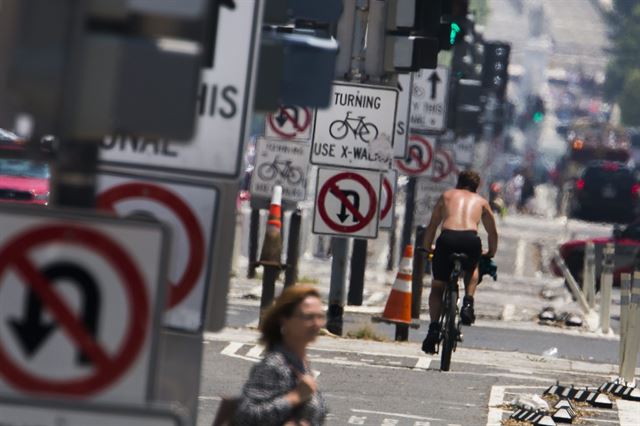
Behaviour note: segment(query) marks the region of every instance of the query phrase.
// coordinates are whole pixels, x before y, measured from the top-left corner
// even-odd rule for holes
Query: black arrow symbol
[[[283,127],[287,120],[291,119],[295,127],[298,122],[298,109],[294,106],[282,106],[279,111],[279,115],[275,118],[277,122],[280,127]],[[292,114],[288,113],[292,111]]]
[[[360,198],[359,194],[355,191],[349,190],[340,190],[345,198],[353,197],[353,201],[352,204],[355,210],[359,210],[359,206]],[[344,223],[350,215],[347,212],[347,208],[345,204],[341,202],[341,212],[337,215],[341,222]],[[353,222],[356,223],[359,221],[353,214]]]
[[[431,83],[431,99],[435,99],[436,98],[437,90],[437,86],[438,84],[441,80],[438,75],[437,72],[433,72],[428,79]]]
[[[62,282],[63,278],[76,285],[83,297],[82,314],[81,320],[88,334],[95,338],[97,334],[100,305],[100,295],[95,281],[89,273],[74,263],[66,262],[60,262],[49,265],[41,271],[51,285]],[[26,315],[21,319],[9,319],[10,324],[17,339],[20,343],[27,357],[32,357],[37,351],[57,325],[43,323],[43,307],[41,299],[34,291],[30,289],[25,306]],[[81,351],[77,357],[77,363],[86,365],[91,363],[89,357]]]

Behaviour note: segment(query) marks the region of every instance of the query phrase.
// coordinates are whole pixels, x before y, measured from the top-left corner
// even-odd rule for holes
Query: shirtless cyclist
[[[474,295],[478,281],[478,262],[481,256],[493,257],[497,251],[498,236],[495,220],[488,201],[476,193],[480,180],[478,173],[471,171],[463,171],[458,176],[458,181],[455,189],[444,191],[434,207],[425,237],[425,248],[431,248],[437,229],[442,223],[442,230],[436,242],[432,262],[433,278],[429,300],[430,326],[422,345],[422,350],[427,353],[435,353],[439,337],[440,319],[443,291],[453,269],[453,263],[450,259],[451,253],[463,253],[467,255],[467,261],[463,262],[465,290],[461,312],[461,320],[464,325],[470,325],[475,321],[474,304]],[[477,231],[480,220],[488,234],[488,251],[482,254],[482,243]]]

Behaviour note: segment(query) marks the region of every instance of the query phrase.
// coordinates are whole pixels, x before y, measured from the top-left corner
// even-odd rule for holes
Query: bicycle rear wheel
[[[446,294],[444,299],[442,321],[441,319],[442,335],[441,362],[441,371],[449,371],[452,354],[456,344],[457,335],[456,318],[457,298],[455,293],[449,290],[446,290]]]

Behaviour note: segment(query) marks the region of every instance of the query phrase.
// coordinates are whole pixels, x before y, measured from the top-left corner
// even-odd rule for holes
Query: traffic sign
[[[396,160],[396,167],[401,173],[412,177],[423,176],[431,174],[431,166],[432,166],[435,148],[435,141],[433,137],[414,134],[410,136],[407,151],[407,157],[402,160]]]
[[[414,216],[417,223],[429,223],[430,217],[435,206],[439,198],[444,191],[454,188],[448,181],[434,181],[432,177],[426,176],[422,176],[417,179],[416,182],[415,205]]]
[[[380,196],[381,176],[380,172],[364,171],[351,171],[331,169],[318,169],[313,229],[313,233],[366,238],[377,238],[379,210],[378,202]]]
[[[457,172],[457,170],[453,156],[453,152],[450,150],[440,146],[438,146],[434,153],[434,159],[432,169],[432,180],[436,182],[442,181],[446,183],[451,183],[455,184]]]
[[[395,203],[394,203],[397,186],[397,171],[392,169],[387,171],[383,174],[381,193],[379,207],[380,205],[380,218],[379,229],[390,229],[393,225],[393,219],[395,208]]]
[[[393,149],[394,158],[405,158],[407,153],[407,149],[409,133],[409,128],[410,114],[409,116],[412,89],[413,79],[413,74],[409,73],[405,74],[398,74],[398,81],[399,91],[396,124],[396,130]]]
[[[258,138],[256,145],[255,167],[252,174],[250,192],[252,196],[270,198],[276,185],[280,185],[282,189],[282,198],[286,201],[297,202],[306,200],[306,188],[309,165],[309,154],[310,144],[301,142],[280,141]]]
[[[164,179],[145,179],[117,173],[99,173],[97,181],[97,208],[115,213],[121,217],[137,216],[150,217],[168,225],[172,232],[168,277],[169,283],[169,298],[164,320],[166,326],[192,331],[200,330],[204,320],[204,301],[211,272],[212,235],[214,229],[218,195],[216,189],[202,184],[182,183],[176,180]]]
[[[260,34],[260,2],[242,1],[235,3],[235,9],[220,7],[219,22],[215,50],[214,67],[202,69],[194,139],[187,143],[162,140],[147,140],[128,135],[112,135],[105,138],[100,145],[100,162],[119,165],[132,165],[138,168],[167,169],[193,175],[219,176],[235,178],[240,175],[245,142],[250,124],[250,117],[257,67],[256,52]]]
[[[410,124],[410,129],[422,130],[440,133],[445,132],[449,84],[449,70],[445,67],[439,66],[435,70],[423,69],[414,73],[411,103]]]
[[[16,399],[0,398],[0,412],[2,416],[2,426],[9,426],[37,425],[42,426],[112,426],[116,425],[137,426],[186,426],[185,418],[173,408],[146,407],[134,407],[130,405],[97,405],[84,402],[48,401],[37,399]]]
[[[313,164],[376,170],[390,169],[393,153],[392,149],[394,141],[398,90],[390,87],[361,85],[339,82],[334,82],[331,95],[331,102],[328,108],[316,112],[311,160]]]
[[[475,152],[475,136],[473,134],[466,136],[461,136],[457,138],[453,146],[455,156],[455,160],[456,164],[465,165],[469,166],[472,165]]]
[[[311,141],[314,110],[309,108],[290,105],[280,106],[277,112],[267,114],[265,122],[265,137],[270,139],[306,141]]]
[[[102,402],[121,403],[145,403],[149,398],[150,378],[155,369],[157,325],[165,300],[164,295],[167,231],[161,224],[74,213],[7,207],[0,210],[0,222],[3,232],[0,236],[0,394],[10,395],[39,394],[61,397],[80,397]]]

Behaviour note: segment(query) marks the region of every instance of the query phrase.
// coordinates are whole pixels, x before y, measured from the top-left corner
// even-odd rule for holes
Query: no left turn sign
[[[424,136],[414,134],[410,136],[407,149],[407,158],[400,160],[396,160],[396,166],[399,171],[404,174],[412,177],[423,176],[429,174],[433,159],[434,153],[434,141]]]
[[[364,238],[377,238],[379,210],[378,201],[380,197],[381,176],[378,172],[319,169],[313,228],[313,233],[359,237]]]
[[[0,393],[57,395],[83,397],[108,402],[145,402],[148,397],[148,387],[155,344],[154,319],[161,309],[161,270],[165,232],[158,224],[117,223],[104,217],[88,223],[86,216],[53,220],[39,217],[35,220],[27,209],[3,210],[0,214],[0,225],[9,231],[0,238]],[[49,210],[48,215],[57,213]]]
[[[394,211],[394,200],[396,191],[397,179],[397,170],[388,170],[383,175],[380,202],[380,221],[379,225],[380,229],[387,229],[392,227]]]

